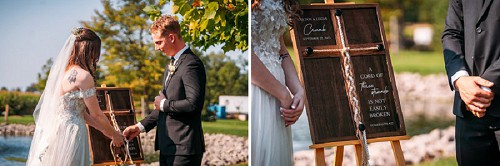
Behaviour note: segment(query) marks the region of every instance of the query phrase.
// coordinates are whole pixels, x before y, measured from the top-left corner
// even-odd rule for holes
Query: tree
[[[50,70],[53,64],[53,62],[52,58],[50,58],[45,62],[47,63],[43,65],[40,74],[39,72],[37,78],[37,82],[35,86],[35,87],[37,91],[42,92],[45,88],[48,77],[50,73]]]
[[[248,50],[248,8],[247,1],[243,0],[191,0],[187,1],[183,0],[170,0],[173,2],[172,11],[173,13],[182,15],[181,29],[183,38],[194,46],[198,47],[204,50],[217,44],[223,44],[222,48],[224,52],[238,49],[244,51]],[[161,15],[160,7],[153,5],[143,9],[153,19]],[[161,5],[166,2],[163,0],[158,4]]]
[[[141,10],[146,6],[154,4],[155,0],[145,0],[147,1],[135,0],[120,1],[102,0],[103,11],[95,11],[95,16],[92,16],[91,21],[81,21],[84,27],[94,30],[101,38],[103,51],[101,55],[101,59],[98,64],[100,67],[99,73],[104,76],[99,78],[97,82],[118,87],[127,87],[131,88],[134,95],[134,100],[137,101],[142,97],[148,97],[148,101],[152,101],[153,97],[157,95],[162,86],[163,70],[166,63],[166,58],[159,52],[154,52],[154,47],[149,32],[148,16]]]
[[[36,87],[38,85],[35,83],[30,84],[27,88],[26,86],[25,92],[34,92],[38,91]]]
[[[204,108],[210,104],[214,104],[218,103],[218,99],[220,95],[248,95],[248,71],[244,70],[246,67],[247,63],[246,59],[242,58],[237,60],[231,60],[229,57],[222,53],[211,53],[200,58],[204,63],[206,69],[207,79],[206,91],[205,100],[205,104]],[[237,62],[242,62],[239,68]]]
[[[430,11],[428,15],[429,21],[432,25],[434,30],[433,40],[432,41],[433,45],[433,49],[436,51],[442,51],[441,38],[441,34],[444,30],[445,20],[447,14],[448,6],[448,1],[436,1],[426,0],[424,3],[426,9],[430,9]],[[427,13],[425,12],[420,12],[423,13]]]

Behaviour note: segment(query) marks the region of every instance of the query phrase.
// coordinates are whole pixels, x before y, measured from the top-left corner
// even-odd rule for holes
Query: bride
[[[120,132],[114,130],[109,121],[101,111],[98,105],[95,86],[95,75],[96,65],[100,56],[100,49],[101,42],[99,37],[91,30],[84,28],[75,28],[67,40],[50,70],[46,86],[35,110],[34,115],[36,127],[27,162],[28,166],[48,165],[55,166],[87,166],[92,164],[90,153],[87,129],[85,123],[97,129],[112,140],[113,146],[122,146],[124,139]]]
[[[251,53],[252,75],[251,79],[252,83],[251,90],[252,95],[251,126],[251,164],[267,166],[270,165],[281,165],[286,166],[293,165],[292,157],[293,147],[290,126],[296,122],[301,114],[304,107],[304,89],[301,85],[294,65],[288,53],[282,37],[283,33],[287,28],[290,23],[286,21],[296,16],[296,0],[253,0],[251,21],[252,49]],[[293,98],[290,94],[291,91]]]

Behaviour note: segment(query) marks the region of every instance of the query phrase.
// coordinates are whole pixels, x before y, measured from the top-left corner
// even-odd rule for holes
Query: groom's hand
[[[159,96],[156,96],[155,99],[154,104],[155,110],[161,110],[160,108],[160,104],[163,99],[165,99],[165,98],[164,94],[160,91],[159,92]]]
[[[136,125],[130,125],[132,126],[128,126],[123,132],[123,134],[129,141],[138,136],[140,133],[141,132],[138,126]]]

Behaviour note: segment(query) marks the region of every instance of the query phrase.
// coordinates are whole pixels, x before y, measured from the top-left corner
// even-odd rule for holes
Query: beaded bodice
[[[281,65],[281,61],[279,60],[280,42],[280,38],[288,25],[287,22],[288,18],[286,13],[284,9],[282,0],[262,0],[260,6],[256,9],[252,11],[251,22],[252,51],[257,55],[267,68],[274,67]]]
[[[95,95],[96,93],[96,89],[94,88],[89,88],[91,89],[79,90],[73,91],[65,93],[62,97],[61,105],[59,106],[63,108],[57,109],[59,111],[57,114],[60,118],[74,122],[78,121],[79,122],[84,122],[82,114],[84,110],[85,112],[86,106],[84,102],[84,99]]]

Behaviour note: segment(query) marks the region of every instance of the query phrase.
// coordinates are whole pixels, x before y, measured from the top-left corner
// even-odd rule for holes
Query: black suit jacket
[[[450,0],[444,31],[442,36],[442,40],[444,52],[445,65],[449,80],[453,74],[460,70],[466,70],[472,76],[479,76],[494,83],[492,90],[495,94],[494,99],[490,107],[488,107],[486,114],[497,117],[500,117],[500,22],[500,1],[496,0]],[[460,97],[459,92],[455,92],[454,108],[453,111],[456,116],[463,117],[463,111],[465,111],[465,105]],[[450,82],[450,86],[453,90],[453,86]]]
[[[205,94],[206,76],[204,65],[200,59],[188,48],[179,58],[176,63],[177,69],[170,79],[163,83],[163,92],[166,97],[163,108],[164,112],[160,111],[154,111],[140,122],[148,132],[157,125],[155,145],[155,150],[160,150],[163,155],[189,155],[202,154],[205,150],[204,138],[201,123],[201,113],[203,106]],[[163,76],[165,81],[168,71],[168,67]]]

